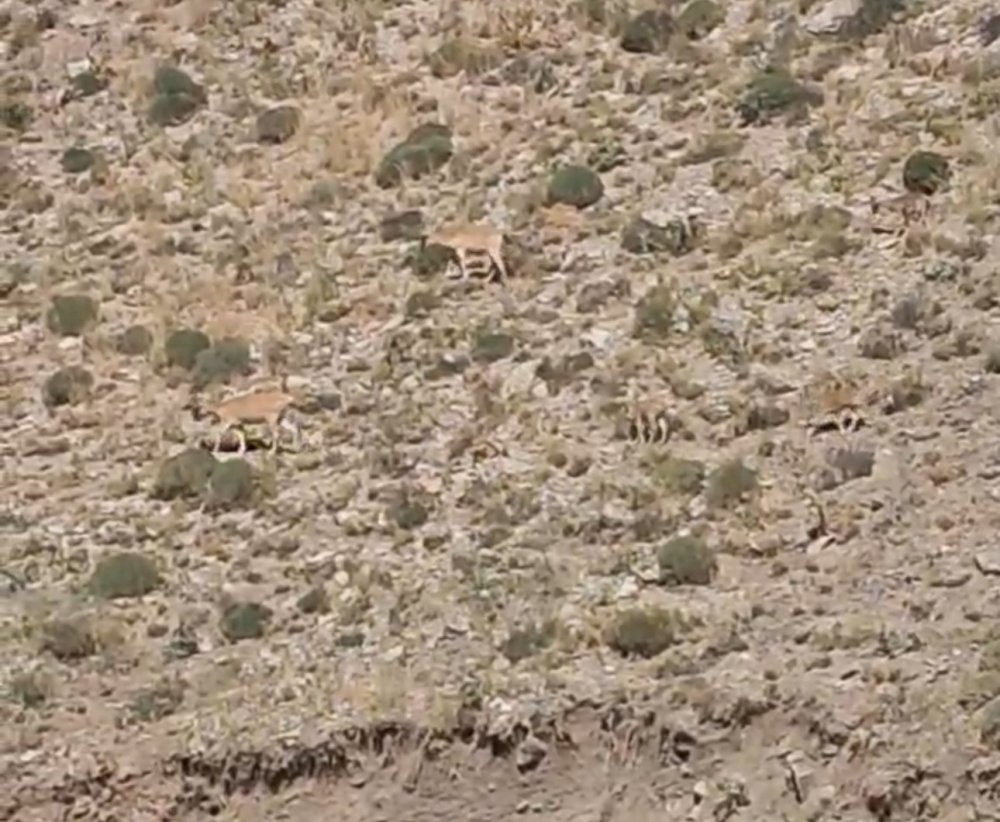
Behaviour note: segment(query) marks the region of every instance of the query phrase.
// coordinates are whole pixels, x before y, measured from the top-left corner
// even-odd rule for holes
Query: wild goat
[[[491,225],[458,222],[442,226],[426,234],[422,240],[422,247],[429,245],[439,245],[450,249],[455,253],[463,280],[468,279],[468,258],[470,253],[486,253],[491,264],[497,268],[501,282],[506,281],[508,273],[502,255],[503,233]]]
[[[246,452],[247,444],[242,425],[246,424],[263,423],[267,425],[271,438],[270,450],[273,454],[277,450],[280,427],[292,430],[297,448],[301,439],[301,433],[297,425],[286,418],[285,414],[295,401],[293,396],[281,390],[266,390],[242,394],[204,408],[196,404],[190,406],[196,420],[208,417],[214,419],[217,426],[213,453],[219,451],[223,436],[231,429],[235,429],[239,443],[238,453],[242,455]]]

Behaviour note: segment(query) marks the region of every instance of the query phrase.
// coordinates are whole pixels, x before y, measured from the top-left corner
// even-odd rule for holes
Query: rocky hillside
[[[996,480],[1000,476],[997,120],[1000,98],[1000,16],[966,0],[709,0],[643,5],[604,0],[457,2],[199,0],[71,3],[3,3],[0,105],[0,421],[0,820],[325,819],[473,820],[1000,819],[1000,660]],[[198,410],[243,391],[284,387],[301,444],[249,424],[247,452]],[[450,247],[421,240],[433,229],[464,219],[498,228],[509,278],[493,277],[480,260],[463,280]]]

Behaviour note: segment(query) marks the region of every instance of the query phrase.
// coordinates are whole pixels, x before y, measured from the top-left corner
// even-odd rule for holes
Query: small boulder
[[[678,219],[670,220],[663,225],[659,225],[641,216],[636,216],[623,229],[621,245],[624,250],[634,254],[646,254],[666,252],[676,256],[680,256],[691,251],[695,245],[694,231],[685,221]]]
[[[494,363],[511,356],[515,348],[515,339],[510,335],[505,333],[482,330],[475,334],[473,342],[471,356],[474,361],[482,363]]]
[[[498,67],[503,59],[503,55],[494,49],[482,45],[466,37],[452,37],[443,43],[427,58],[431,74],[435,77],[441,79],[452,77],[464,71],[467,77],[474,77]]]
[[[690,39],[699,39],[709,34],[726,19],[726,14],[722,7],[713,0],[691,0],[681,11],[677,19],[678,28]]]
[[[380,237],[383,242],[392,242],[400,240],[419,240],[425,232],[425,225],[422,212],[418,210],[407,210],[407,211],[391,213],[382,218],[379,229]]]

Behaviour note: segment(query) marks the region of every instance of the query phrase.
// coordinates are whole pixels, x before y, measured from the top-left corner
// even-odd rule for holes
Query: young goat
[[[297,425],[286,418],[285,414],[296,400],[290,394],[277,390],[267,390],[248,393],[233,397],[211,406],[205,407],[194,405],[189,406],[197,420],[206,417],[214,419],[217,425],[213,453],[218,452],[221,446],[223,436],[231,429],[235,429],[239,443],[238,454],[246,453],[247,444],[242,425],[246,424],[263,423],[267,425],[271,438],[270,450],[272,454],[277,450],[280,428],[290,429],[294,436],[297,450],[301,439],[301,433]]]
[[[501,282],[507,281],[507,270],[502,256],[503,234],[491,225],[461,222],[448,224],[430,232],[423,237],[421,246],[438,245],[451,249],[456,255],[463,280],[468,279],[468,258],[470,253],[485,253],[499,273]]]

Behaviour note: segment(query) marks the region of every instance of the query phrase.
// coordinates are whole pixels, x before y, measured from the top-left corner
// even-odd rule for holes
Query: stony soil
[[[610,0],[481,2],[8,2],[2,6],[0,380],[3,398],[0,503],[0,819],[575,820],[1000,820],[1000,659],[996,479],[1000,475],[997,109],[1000,98],[1000,24],[972,1],[730,2],[627,8]],[[283,385],[295,396],[302,446],[210,455],[212,429],[191,410],[245,389]],[[419,243],[426,230],[455,218],[490,222],[505,231],[510,280],[458,279],[444,248]]]

